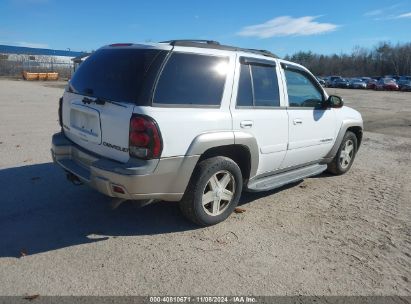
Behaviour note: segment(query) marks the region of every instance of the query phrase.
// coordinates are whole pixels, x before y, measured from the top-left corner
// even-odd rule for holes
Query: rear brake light
[[[137,115],[133,115],[130,120],[129,139],[129,152],[130,156],[145,159],[159,158],[161,154],[162,150],[162,141],[160,132],[157,123],[151,118],[147,116]]]
[[[139,132],[135,131],[130,134],[130,142],[133,143],[134,146],[146,147],[149,143],[150,141],[150,137],[146,134],[142,132],[138,131]]]
[[[146,128],[146,119],[145,119],[142,117],[134,117],[130,122],[130,128],[136,131],[144,131]]]

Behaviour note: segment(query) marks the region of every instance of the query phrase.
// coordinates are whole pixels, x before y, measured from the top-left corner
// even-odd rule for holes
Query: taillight
[[[59,100],[58,114],[59,122],[59,123],[61,127],[63,126],[62,119],[62,106],[63,98],[62,96]]]
[[[133,115],[130,120],[129,141],[129,152],[130,156],[145,159],[159,158],[161,154],[162,150],[162,141],[160,132],[157,123],[151,118],[147,116],[139,115]]]

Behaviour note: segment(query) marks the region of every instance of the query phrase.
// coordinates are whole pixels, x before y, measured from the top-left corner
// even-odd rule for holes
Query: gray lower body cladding
[[[53,136],[51,153],[55,163],[76,176],[84,183],[104,194],[111,197],[116,197],[126,199],[156,199],[170,201],[177,201],[181,199],[183,195],[195,166],[200,156],[186,156],[165,158],[146,161],[142,160],[131,160],[126,163],[122,163],[101,157],[83,149],[70,141],[62,133],[58,133]],[[119,193],[113,190],[116,185],[124,189],[124,193]]]

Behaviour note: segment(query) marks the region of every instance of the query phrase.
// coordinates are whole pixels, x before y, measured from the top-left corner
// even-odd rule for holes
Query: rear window
[[[70,82],[70,87],[75,93],[112,100],[133,103],[137,102],[141,89],[150,66],[161,51],[150,49],[116,49],[101,49],[92,54],[87,60],[82,63],[74,75]]]
[[[228,58],[224,57],[200,55],[196,54],[180,53],[175,52],[171,55],[159,79],[154,97],[153,103],[166,105],[203,106],[216,106],[220,105],[224,89],[226,76],[228,68]]]

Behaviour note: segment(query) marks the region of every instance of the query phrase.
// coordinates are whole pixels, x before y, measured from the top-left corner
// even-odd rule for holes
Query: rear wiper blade
[[[94,99],[86,97],[84,97],[82,101],[85,104],[89,104],[94,103],[100,105],[104,105],[106,102],[112,104],[123,107],[127,108],[126,107],[126,106],[122,104],[112,101],[109,100],[104,98],[98,97],[97,97]]]
[[[106,101],[100,98],[96,98],[94,99],[86,97],[85,96],[82,100],[82,101],[84,104],[88,104],[95,103],[100,105],[104,105]]]

